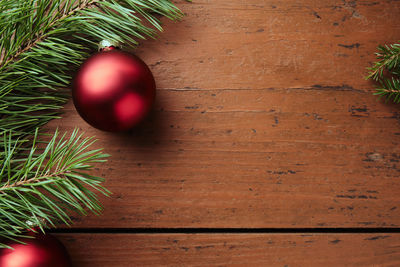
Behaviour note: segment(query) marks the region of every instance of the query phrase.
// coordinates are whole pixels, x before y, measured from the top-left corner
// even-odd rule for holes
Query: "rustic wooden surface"
[[[84,234],[78,235],[64,234],[58,236],[65,244],[70,252],[75,256],[74,263],[78,266],[86,267],[97,266],[159,266],[167,264],[174,266],[279,266],[358,266],[362,267],[371,266],[400,266],[399,254],[400,234],[360,234],[355,236],[350,234],[280,234],[195,234],[191,235],[173,234],[138,235],[130,234],[100,234],[94,235]]]
[[[107,178],[106,186],[114,193],[111,198],[101,198],[105,208],[102,217],[77,218],[74,227],[82,229],[187,228],[277,228],[285,229],[322,228],[382,228],[400,228],[400,181],[400,117],[399,106],[378,101],[372,94],[373,84],[364,80],[366,68],[374,59],[377,44],[392,43],[400,39],[400,1],[334,1],[288,0],[284,1],[254,0],[176,2],[176,3],[188,15],[179,23],[165,22],[165,30],[157,41],[147,41],[136,51],[151,67],[158,85],[157,103],[149,119],[131,133],[114,134],[97,131],[81,120],[70,102],[66,107],[63,119],[51,122],[48,129],[72,130],[76,126],[99,139],[97,145],[112,155],[108,163],[98,167],[95,173]],[[398,234],[371,242],[368,234],[345,234],[336,245],[329,242],[336,235],[327,233],[305,237],[300,234],[183,235],[143,234],[93,234],[75,233],[73,228],[63,238],[79,266],[123,266],[131,263],[184,265],[199,262],[219,265],[247,263],[283,266],[308,266],[312,263],[335,266],[358,265],[399,266],[400,251]],[[194,249],[186,251],[172,242],[175,237]],[[208,246],[216,243],[216,249],[196,250],[195,246]],[[235,250],[224,247],[223,242],[235,245]],[[308,245],[308,237],[316,242]]]

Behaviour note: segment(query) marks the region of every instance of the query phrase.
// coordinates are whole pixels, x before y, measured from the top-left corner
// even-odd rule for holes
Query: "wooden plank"
[[[153,118],[131,134],[119,135],[99,132],[82,123],[71,105],[63,120],[63,129],[72,129],[76,123],[100,140],[98,145],[112,155],[108,163],[100,167],[97,173],[107,178],[107,185],[114,194],[111,199],[104,199],[105,211],[101,219],[94,216],[84,219],[78,227],[355,227],[399,226],[400,218],[398,211],[400,185],[396,182],[399,172],[399,128],[393,107],[378,103],[373,96],[363,95],[363,100],[356,100],[360,94],[355,92],[309,91],[276,91],[262,90],[255,92],[231,91],[227,92],[160,91],[158,106]],[[218,101],[212,102],[213,94],[227,100],[218,111]],[[310,104],[318,97],[326,102]],[[237,102],[243,101],[247,104],[241,108]],[[300,99],[295,107],[290,105]],[[198,105],[198,109],[186,108]]]
[[[394,234],[189,234],[58,234],[58,236],[66,246],[74,261],[76,267],[95,266],[109,267],[128,266],[283,266],[400,266],[400,234]]]
[[[372,59],[376,44],[395,40],[400,32],[397,17],[400,10],[400,3],[384,1],[300,1],[289,0],[282,2],[256,0],[244,1],[234,0],[227,3],[220,1],[199,1],[181,4],[188,16],[178,24],[168,23],[160,41],[146,43],[137,51],[151,66],[159,86],[157,103],[153,114],[142,126],[128,134],[103,133],[92,128],[81,120],[70,103],[63,118],[49,124],[49,129],[71,130],[76,126],[99,138],[99,146],[112,155],[109,162],[99,167],[97,173],[107,178],[107,185],[115,194],[109,199],[102,199],[106,210],[102,217],[77,218],[77,227],[301,227],[400,227],[398,208],[400,203],[399,190],[400,131],[399,122],[400,114],[397,106],[378,102],[371,94],[372,85],[363,80],[365,68]]]
[[[316,85],[329,85],[334,86],[347,85],[360,89],[371,88],[371,83],[365,81],[366,67],[374,60],[376,48],[379,44],[398,42],[400,30],[398,19],[400,12],[400,3],[396,1],[354,0],[326,0],[322,1],[306,0],[287,0],[283,1],[261,0],[248,0],[217,1],[199,0],[192,3],[178,2],[178,6],[182,8],[187,15],[181,23],[165,22],[165,31],[158,40],[143,42],[137,53],[149,63],[156,74],[158,88],[180,88],[185,87],[206,89],[235,88],[279,88],[300,87]]]

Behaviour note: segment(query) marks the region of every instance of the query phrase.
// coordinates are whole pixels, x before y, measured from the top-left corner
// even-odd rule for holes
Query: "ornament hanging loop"
[[[109,51],[117,49],[121,49],[121,44],[117,41],[105,40],[101,40],[103,41],[99,42],[98,49],[98,51]]]

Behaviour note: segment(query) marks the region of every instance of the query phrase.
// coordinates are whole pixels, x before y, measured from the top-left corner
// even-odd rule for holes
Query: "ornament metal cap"
[[[98,51],[108,51],[116,49],[120,49],[121,48],[121,44],[117,41],[107,40],[102,40],[101,42],[100,40],[98,47]]]
[[[48,226],[47,225],[46,220],[43,218],[39,217],[35,217],[31,216],[32,219],[30,219],[25,222],[28,226],[29,228],[25,229],[27,230],[27,232],[35,233],[40,232],[38,231],[44,232],[44,227]]]
[[[25,223],[30,226],[35,227],[41,225],[46,225],[46,220],[43,218],[39,217],[35,217],[31,216],[32,219],[27,220]]]

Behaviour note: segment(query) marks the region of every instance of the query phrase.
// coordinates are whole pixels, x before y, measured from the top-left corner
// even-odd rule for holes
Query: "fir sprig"
[[[104,161],[105,154],[98,150],[90,150],[91,139],[82,138],[75,130],[69,138],[59,137],[57,132],[50,141],[44,142],[45,148],[41,150],[38,146],[38,129],[52,119],[59,118],[60,110],[68,99],[69,91],[62,89],[70,84],[72,74],[87,56],[96,49],[99,42],[104,39],[114,43],[118,42],[130,46],[138,45],[138,40],[153,37],[162,29],[159,17],[164,16],[170,19],[179,19],[183,14],[168,0],[0,0],[0,237],[15,239],[24,234],[27,229],[35,225],[42,229],[46,225],[51,227],[60,222],[70,223],[69,211],[85,214],[88,209],[96,213],[101,209],[94,192],[109,193],[101,185],[102,178],[89,175],[93,163]],[[6,245],[0,241],[0,247]]]
[[[59,111],[68,98],[68,92],[59,89],[69,85],[73,71],[97,46],[98,42],[104,39],[114,42],[123,43],[128,46],[138,44],[138,40],[156,36],[156,30],[162,30],[158,16],[165,16],[171,19],[179,19],[183,14],[168,0],[112,0],[108,1],[100,0],[1,0],[0,5],[0,132],[14,130],[13,138],[18,138],[33,134],[36,128],[42,126],[50,120],[59,117]]]
[[[29,148],[24,148],[22,153],[16,153],[22,144],[13,140],[11,133],[3,134],[4,151],[0,151],[0,236],[14,239],[19,236],[23,236],[29,225],[34,225],[42,229],[46,227],[55,227],[57,223],[63,222],[68,225],[70,221],[68,210],[86,215],[86,209],[97,213],[102,209],[94,192],[95,191],[108,195],[108,191],[100,184],[104,179],[87,174],[93,168],[92,163],[104,162],[107,154],[102,153],[100,149],[88,150],[95,140],[91,138],[84,138],[75,129],[68,139],[65,134],[59,137],[57,130],[44,148],[40,148],[37,143],[38,135],[37,131]],[[0,241],[0,247],[6,247],[6,245]]]
[[[386,97],[386,100],[391,100],[396,103],[400,103],[400,43],[395,44],[386,45],[378,47],[378,51],[376,54],[378,61],[374,63],[373,67],[368,68],[369,72],[367,79],[372,79],[376,81],[378,85],[374,94],[380,97]]]

